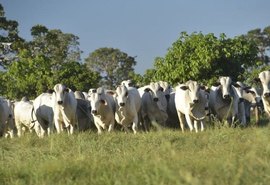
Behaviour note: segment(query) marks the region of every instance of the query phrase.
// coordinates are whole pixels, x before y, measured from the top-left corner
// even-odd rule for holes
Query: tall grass
[[[269,184],[270,180],[270,127],[262,128],[231,128],[209,129],[198,134],[189,132],[183,133],[179,131],[165,130],[147,133],[127,134],[118,132],[99,135],[92,132],[80,133],[70,136],[65,134],[55,135],[41,139],[31,134],[26,134],[23,138],[5,139],[0,139],[0,184],[38,184],[42,185],[55,184],[94,184],[98,185],[113,184],[120,185],[125,184],[134,185],[141,184],[145,185],[150,184],[190,184],[194,185],[199,184],[216,184],[220,185],[227,184]]]

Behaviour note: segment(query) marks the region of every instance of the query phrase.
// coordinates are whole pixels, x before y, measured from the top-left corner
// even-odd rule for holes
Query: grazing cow
[[[229,77],[224,77],[224,76],[219,78],[219,81],[216,87],[211,87],[210,91],[209,100],[209,104],[210,112],[215,115],[216,115],[219,120],[225,120],[230,124],[234,125],[233,124],[237,117],[240,121],[241,119],[241,124],[245,127],[246,123],[245,113],[239,113],[239,108],[239,107],[243,106],[243,90],[240,85],[231,81],[233,80]],[[244,111],[244,109],[240,109],[240,110]]]
[[[109,132],[113,130],[114,129],[115,119],[115,111],[116,107],[115,106],[115,102],[112,96],[104,92],[106,91],[101,87],[94,91],[92,92],[89,98],[91,106],[91,112],[93,116],[95,125],[98,130],[98,134],[100,134],[102,133],[102,129],[108,129]]]
[[[37,121],[36,115],[34,113],[34,108],[33,103],[24,97],[21,101],[15,103],[14,108],[14,115],[15,123],[17,130],[18,137],[21,137],[23,133],[23,127],[30,131],[31,133],[34,129],[39,138],[40,136],[41,138],[40,131],[40,125]]]
[[[11,101],[0,97],[0,137],[6,136],[5,137],[11,136],[9,137],[13,138],[16,133],[16,128],[14,122],[13,105]]]
[[[206,113],[205,108],[207,107],[207,103],[208,101],[204,86],[200,86],[198,82],[189,80],[191,81],[188,81],[184,84],[180,84],[176,87],[175,96],[175,105],[179,120],[182,132],[184,132],[184,124],[186,120],[190,130],[191,132],[195,127],[195,131],[198,132],[198,128],[197,123],[200,122],[201,124],[201,131],[205,130],[204,129],[204,120],[206,116]]]
[[[265,112],[267,113],[270,118],[270,71],[263,71],[259,73],[259,79],[261,83],[263,88],[262,99],[262,100],[264,107]]]
[[[53,102],[53,95],[50,93],[42,93],[33,101],[34,111],[34,113],[38,122],[38,123],[40,126],[40,132],[39,137],[44,137],[46,133],[48,135],[49,135],[53,132],[54,128],[54,121]]]
[[[151,82],[149,85],[142,87],[138,89],[142,100],[142,108],[141,115],[142,113],[143,124],[145,131],[149,131],[149,128],[151,124],[159,129],[160,125],[165,126],[167,118],[168,118],[167,109],[167,101],[165,97],[164,90],[158,83]]]
[[[125,85],[121,85],[117,87],[116,92],[116,112],[115,117],[117,122],[123,126],[126,132],[128,131],[128,125],[129,127],[132,123],[132,130],[136,135],[139,121],[139,114],[141,107],[141,98],[139,93],[137,89],[133,87],[126,87]]]
[[[77,118],[76,116],[77,102],[73,91],[62,84],[57,84],[54,86],[53,101],[54,120],[57,133],[61,133],[65,127],[66,129],[67,127],[68,134],[73,134],[74,130],[74,127],[77,126]]]

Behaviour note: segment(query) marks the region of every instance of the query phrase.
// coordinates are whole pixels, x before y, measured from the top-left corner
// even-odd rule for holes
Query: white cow
[[[243,88],[243,94],[245,114],[247,123],[251,122],[250,121],[251,114],[251,110],[257,109],[257,111],[255,111],[257,121],[256,119],[257,124],[258,123],[259,115],[259,110],[262,106],[262,101],[261,97],[258,92],[256,88],[247,86],[244,84],[240,82],[236,82]],[[240,113],[244,112],[240,110],[239,110]]]
[[[100,134],[102,133],[102,129],[108,129],[109,132],[113,130],[114,129],[115,119],[115,102],[112,96],[106,93],[105,92],[104,88],[100,87],[95,91],[92,92],[90,97],[89,98],[91,106],[91,112],[93,116],[95,125],[98,130],[98,134]]]
[[[66,127],[68,134],[73,134],[74,130],[74,127],[77,126],[77,119],[76,115],[77,105],[77,101],[75,98],[74,92],[73,91],[62,84],[57,84],[54,86],[53,101],[54,120],[57,133],[61,133]]]
[[[0,137],[6,136],[5,137],[11,136],[9,137],[13,138],[16,133],[16,130],[14,122],[13,105],[11,101],[0,97]]]
[[[41,137],[40,130],[40,125],[37,121],[36,115],[35,115],[34,111],[34,107],[32,102],[27,99],[24,98],[20,101],[15,103],[14,108],[14,115],[15,123],[17,130],[18,137],[21,137],[23,133],[23,128],[25,128],[31,132],[34,130],[38,136],[39,137]]]
[[[54,122],[53,103],[53,97],[51,93],[42,93],[33,101],[34,111],[34,113],[37,119],[40,126],[40,137],[44,137],[46,133],[48,135],[49,135],[53,132],[54,128]]]
[[[190,130],[191,132],[195,127],[195,131],[198,132],[198,127],[197,125],[199,121],[201,125],[201,131],[205,130],[204,129],[204,120],[206,116],[205,106],[206,107],[207,107],[207,103],[208,101],[206,93],[204,89],[206,87],[199,85],[199,83],[198,82],[189,80],[191,81],[188,81],[184,84],[180,84],[174,89],[176,89],[175,94],[175,105],[179,120],[182,132],[184,132],[184,124],[186,120]]]
[[[259,73],[259,79],[262,85],[263,89],[262,97],[262,101],[264,106],[264,109],[268,116],[270,117],[270,71],[263,71]]]
[[[210,112],[215,115],[216,115],[219,120],[226,120],[228,123],[233,125],[235,120],[237,119],[241,120],[241,124],[245,126],[246,124],[246,120],[245,113],[240,113],[239,115],[239,110],[245,111],[241,108],[239,109],[240,106],[244,106],[243,99],[242,94],[243,96],[243,90],[240,85],[231,81],[233,80],[229,77],[224,77],[224,76],[219,78],[219,81],[216,87],[211,87],[210,91],[209,100],[209,104]]]
[[[159,129],[160,125],[165,126],[167,118],[168,118],[167,109],[167,101],[164,93],[164,89],[157,83],[151,82],[149,85],[142,87],[138,89],[141,97],[142,99],[142,108],[141,115],[142,113],[143,124],[145,131],[149,131],[149,128],[151,124]]]
[[[117,87],[116,92],[116,111],[115,118],[117,122],[123,126],[126,132],[128,131],[128,125],[129,127],[132,123],[132,130],[136,135],[139,121],[139,117],[141,106],[141,98],[139,93],[137,89],[133,87],[126,87],[125,85],[121,85]]]

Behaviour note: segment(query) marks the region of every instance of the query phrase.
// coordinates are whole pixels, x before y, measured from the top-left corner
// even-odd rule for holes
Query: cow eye
[[[128,92],[126,92],[125,96],[127,97],[128,96]]]
[[[160,86],[159,91],[163,91],[162,92],[165,90],[161,87]]]

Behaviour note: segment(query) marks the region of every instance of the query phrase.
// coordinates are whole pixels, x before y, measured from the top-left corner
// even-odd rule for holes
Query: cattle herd
[[[226,76],[221,76],[216,84],[210,88],[191,80],[180,84],[173,88],[166,82],[161,81],[157,82],[152,82],[148,85],[138,88],[133,87],[130,80],[123,81],[115,90],[108,90],[101,87],[94,89],[90,89],[88,93],[77,91],[74,92],[62,84],[56,84],[52,92],[43,93],[31,101],[25,97],[18,101],[12,101],[4,98],[0,98],[0,135],[4,137],[12,137],[16,136],[21,137],[25,131],[33,132],[40,138],[53,133],[67,132],[69,134],[73,134],[75,130],[80,131],[93,130],[99,134],[106,130],[110,132],[116,129],[126,132],[150,131],[151,128],[159,129],[164,127],[175,128],[180,128],[183,133],[186,128],[196,132],[205,130],[204,123],[206,119],[211,122],[212,118],[233,126],[236,122],[245,127],[249,124],[252,110],[260,110],[270,115],[270,71],[262,71],[256,80],[260,81],[262,88],[261,90],[246,85],[240,82],[233,82],[231,78]]]

